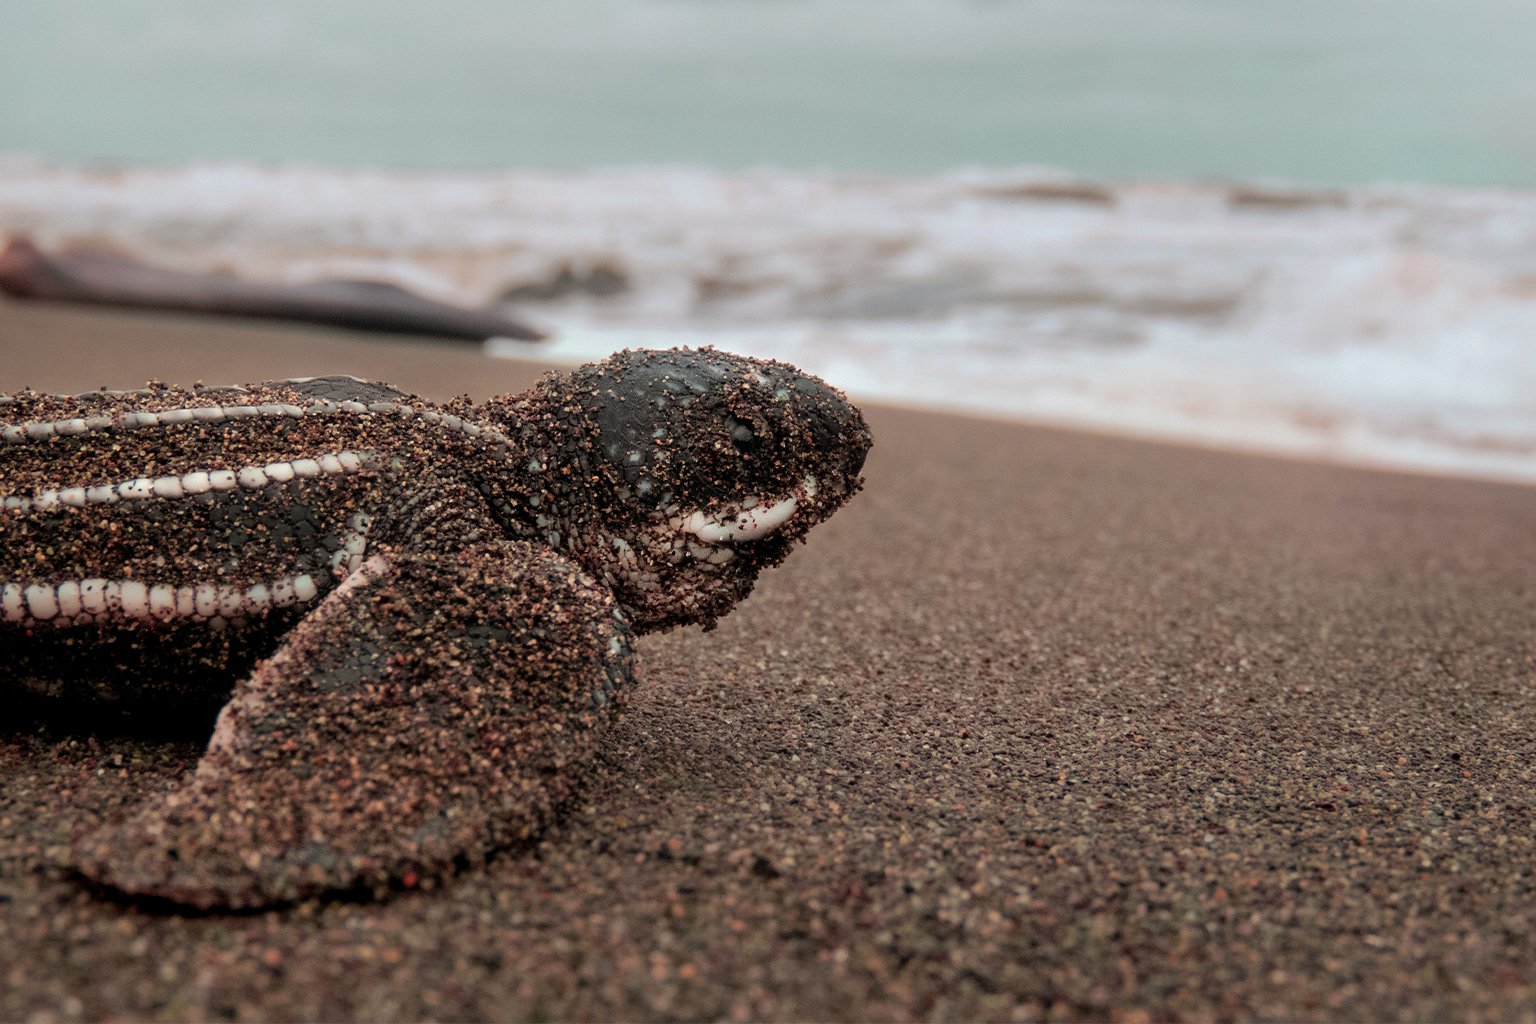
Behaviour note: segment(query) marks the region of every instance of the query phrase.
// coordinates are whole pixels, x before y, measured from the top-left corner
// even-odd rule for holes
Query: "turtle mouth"
[[[670,523],[679,533],[692,535],[690,544],[715,545],[756,541],[772,535],[794,519],[817,493],[818,485],[814,476],[806,476],[797,488],[782,496],[770,500],[750,495],[736,505],[713,511],[697,510],[674,517]]]

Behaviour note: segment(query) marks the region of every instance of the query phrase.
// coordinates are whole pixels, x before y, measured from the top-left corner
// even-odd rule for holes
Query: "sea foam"
[[[170,266],[282,281],[349,276],[388,280],[441,299],[477,304],[503,302],[557,335],[546,347],[492,341],[495,354],[575,363],[623,347],[700,343],[794,362],[864,397],[1225,446],[1389,466],[1536,482],[1536,192],[1387,185],[1322,190],[1253,183],[1088,183],[1051,170],[965,171],[925,177],[643,168],[594,171],[440,174],[229,165],[96,171],[12,160],[0,163],[0,230],[54,246],[103,243]]]

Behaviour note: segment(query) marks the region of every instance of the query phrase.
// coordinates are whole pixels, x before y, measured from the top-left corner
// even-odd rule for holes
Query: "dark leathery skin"
[[[856,493],[870,434],[857,410],[836,390],[786,364],[705,351],[626,352],[542,383],[521,397],[490,403],[490,410],[520,436],[541,470],[530,477],[537,499],[560,514],[543,535],[582,560],[591,572],[610,583],[640,631],[698,622],[708,627],[748,595],[759,572],[782,561],[806,532]],[[692,510],[727,511],[748,494],[763,498],[795,491],[808,476],[820,485],[792,520],[768,538],[728,546],[735,557],[724,569],[669,550],[665,521]],[[629,570],[614,554],[614,538],[632,548],[638,568]]]
[[[338,891],[381,891],[433,877],[533,834],[567,795],[631,677],[632,633],[716,620],[748,594],[755,578],[856,491],[869,437],[860,415],[836,390],[783,364],[687,350],[622,353],[484,405],[427,403],[385,385],[338,376],[237,387],[167,387],[62,397],[26,391],[0,398],[0,638],[15,686],[57,699],[129,707],[206,708],[228,698],[206,757],[175,790],[79,840],[75,861],[84,876],[122,892],[206,908],[259,906]]]

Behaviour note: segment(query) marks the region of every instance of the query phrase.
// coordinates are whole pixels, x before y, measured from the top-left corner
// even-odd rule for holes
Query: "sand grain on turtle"
[[[835,388],[788,365],[707,350],[627,351],[482,405],[426,403],[388,385],[338,376],[237,387],[151,387],[59,397],[30,391],[0,397],[0,634],[8,692],[68,708],[106,708],[153,716],[221,706],[205,756],[178,787],[79,839],[73,863],[86,878],[111,890],[203,908],[248,908],[339,892],[379,892],[436,876],[533,835],[574,788],[616,701],[633,680],[632,636],[694,622],[708,627],[748,595],[755,579],[857,491],[870,437],[861,415]]]

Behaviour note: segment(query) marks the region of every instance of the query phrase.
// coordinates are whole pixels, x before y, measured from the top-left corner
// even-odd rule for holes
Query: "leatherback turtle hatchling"
[[[337,891],[381,891],[433,876],[532,834],[571,791],[607,711],[631,679],[631,635],[695,622],[710,626],[749,593],[755,577],[856,492],[870,437],[860,413],[834,388],[787,365],[704,349],[621,353],[477,407],[464,399],[438,407],[383,384],[330,376],[238,387],[101,391],[68,397],[26,391],[0,398],[0,680],[47,700],[182,710],[200,700],[224,704],[203,759],[180,785],[78,840],[72,858],[82,875],[112,889],[202,907],[249,907]]]

